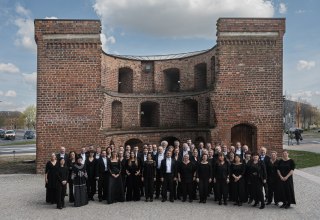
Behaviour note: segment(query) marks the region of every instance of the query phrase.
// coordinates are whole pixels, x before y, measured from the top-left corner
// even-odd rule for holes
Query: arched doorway
[[[231,132],[231,141],[234,146],[236,143],[237,142],[241,142],[242,145],[246,145],[248,146],[250,151],[252,152],[257,150],[257,129],[253,126],[246,124],[239,124],[232,127]]]
[[[178,140],[179,142],[181,141],[177,138],[173,136],[167,136],[169,137],[165,137],[160,140],[160,144],[162,140],[163,142],[164,140],[168,142],[168,146],[172,145],[173,147],[174,145],[174,141]]]
[[[205,139],[201,136],[200,136],[196,138],[194,142],[195,146],[198,147],[200,142],[204,142],[202,143],[206,144]]]
[[[141,103],[141,108],[140,106],[141,112],[140,111],[141,116],[140,125],[142,127],[159,127],[160,119],[160,106],[158,103],[149,101],[148,101]]]
[[[140,147],[139,148],[139,150],[141,150],[143,145],[143,142],[139,139],[133,138],[131,139],[130,139],[126,141],[124,146],[130,145],[131,147],[131,149],[136,146]]]

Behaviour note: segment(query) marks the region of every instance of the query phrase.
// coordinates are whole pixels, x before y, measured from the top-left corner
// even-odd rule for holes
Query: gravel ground
[[[281,209],[273,205],[267,206],[263,211],[252,207],[246,204],[241,207],[234,206],[230,203],[226,206],[220,206],[210,199],[204,204],[200,204],[196,201],[193,203],[183,203],[180,201],[162,203],[158,200],[152,203],[143,201],[137,202],[133,202],[117,203],[109,205],[95,201],[90,203],[86,206],[78,208],[72,207],[72,204],[67,203],[67,208],[60,210],[56,209],[56,205],[49,205],[45,203],[45,198],[44,177],[41,175],[0,175],[0,183],[1,193],[0,200],[1,220],[12,219],[112,219],[158,219],[211,219],[215,218],[224,219],[273,219],[277,220],[282,219],[319,219],[320,211],[318,207],[318,203],[320,196],[319,185],[298,175],[294,176],[296,195],[296,199],[298,204],[287,210]]]

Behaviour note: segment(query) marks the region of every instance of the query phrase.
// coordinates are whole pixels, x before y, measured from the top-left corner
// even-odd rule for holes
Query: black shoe
[[[204,200],[203,203],[206,203],[206,200]]]
[[[253,199],[249,199],[248,204],[251,204],[253,201]]]
[[[182,199],[182,202],[185,202],[186,200],[187,199]]]
[[[219,201],[219,205],[222,205],[222,201]]]
[[[242,203],[240,202],[239,201],[238,206],[242,206]]]
[[[174,202],[174,199],[170,199],[170,202]]]
[[[57,207],[57,209],[62,209],[62,207]]]
[[[237,201],[236,203],[234,203],[235,206],[239,204]]]
[[[286,204],[287,203],[283,203],[280,207],[281,208],[285,208]]]
[[[192,203],[194,201],[191,199],[190,198],[189,203]]]
[[[277,207],[279,205],[277,201],[275,204]]]
[[[264,209],[265,208],[265,204],[263,204],[258,208],[260,209]]]
[[[167,199],[162,199],[161,202],[165,202],[166,200]]]
[[[99,199],[99,202],[102,202],[102,199]]]
[[[227,205],[227,201],[224,201],[224,205]]]
[[[156,196],[155,199],[159,199],[159,196]]]
[[[151,197],[150,202],[153,202],[153,199]]]
[[[290,208],[290,204],[285,204],[287,205],[283,208],[288,209]]]
[[[272,202],[267,202],[266,205],[270,205],[271,203]]]
[[[148,199],[146,197],[145,202],[148,202]]]
[[[255,207],[259,204],[256,202],[251,206]]]

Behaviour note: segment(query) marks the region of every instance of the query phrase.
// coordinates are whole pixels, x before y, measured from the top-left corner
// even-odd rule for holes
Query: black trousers
[[[265,195],[265,199],[267,200],[269,192],[268,194],[268,186],[267,182],[262,184],[264,185],[263,186]]]
[[[157,169],[156,172],[156,184],[155,182],[156,188],[155,186],[156,190],[156,197],[159,197],[162,184],[161,178],[160,169]]]
[[[217,179],[215,185],[215,190],[218,202],[219,201],[221,201],[223,199],[224,202],[226,202],[228,197],[228,186],[229,188],[228,184],[225,179]]]
[[[88,178],[86,183],[87,187],[88,198],[91,199],[92,199],[94,195],[96,192],[96,180],[93,176],[93,178],[88,179],[90,178]]]
[[[152,178],[144,178],[144,182],[145,194],[145,198],[148,199],[148,198],[153,199],[154,189],[154,179]]]
[[[181,183],[182,182],[174,181],[173,186],[173,192],[174,198],[175,200],[180,199],[180,198],[182,194]]]
[[[65,206],[65,202],[64,201],[66,193],[66,185],[58,184],[57,185],[56,191],[57,201],[57,208],[61,208]]]
[[[127,177],[127,182],[126,180],[127,186],[126,197],[126,201],[139,201],[140,199],[140,185],[139,178],[141,178],[141,176],[137,176],[133,174],[132,174],[128,176]]]
[[[198,187],[199,185],[199,193],[200,201],[206,201],[208,194],[209,183],[209,179],[200,179],[199,182]]]
[[[107,198],[108,181],[108,177],[109,175],[107,171],[103,173],[100,173],[98,183],[98,196],[99,200],[106,200]]]
[[[262,180],[258,177],[257,177],[252,180],[251,189],[252,189],[251,193],[252,192],[251,194],[253,199],[254,199],[255,203],[257,203],[261,202],[262,206],[264,204],[264,200],[263,189],[262,190],[263,186]]]
[[[72,203],[74,202],[74,198],[73,185],[73,181],[71,178],[68,183],[69,184],[68,189],[69,187],[69,202]]]
[[[274,202],[277,203],[279,202],[279,198],[278,198],[276,186],[276,182],[267,182],[268,186],[268,196],[267,200],[270,204],[274,198]]]
[[[192,196],[194,200],[197,200],[197,192],[198,184],[194,179],[193,183]]]
[[[182,194],[183,200],[186,200],[187,198],[188,195],[189,200],[193,200],[193,182],[182,182],[184,181],[181,182]]]
[[[174,199],[173,194],[173,189],[174,175],[170,173],[166,173],[163,178],[164,180],[163,179],[162,192],[162,199],[167,200],[167,191],[169,191],[169,199],[172,200]]]
[[[55,204],[56,202],[56,188],[47,188],[46,191],[46,202],[48,203]]]

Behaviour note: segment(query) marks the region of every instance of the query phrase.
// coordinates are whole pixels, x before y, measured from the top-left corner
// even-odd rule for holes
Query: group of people
[[[214,147],[209,143],[200,142],[197,147],[189,140],[181,146],[179,141],[175,141],[172,147],[167,141],[162,141],[160,146],[149,144],[142,145],[144,151],[140,152],[138,146],[121,146],[117,148],[112,144],[104,149],[91,147],[82,148],[79,154],[73,151],[67,154],[65,148],[61,146],[59,154],[53,153],[46,165],[45,175],[46,189],[46,202],[54,204],[60,209],[65,207],[65,197],[68,189],[69,202],[73,203],[77,207],[88,204],[88,199],[93,201],[97,190],[99,203],[106,199],[108,204],[127,201],[139,201],[143,196],[146,202],[161,198],[161,202],[180,200],[184,202],[197,200],[201,203],[206,203],[208,197],[212,196],[219,205],[227,205],[228,201],[240,206],[244,203],[252,204],[262,209],[273,202],[283,208],[289,208],[291,204],[295,204],[294,188],[292,175],[296,164],[289,157],[288,151],[283,151],[281,160],[277,156],[277,152],[273,151],[267,156],[267,149],[263,147],[259,148],[259,153],[251,153],[246,145],[242,146],[239,141],[235,146],[218,145]]]

